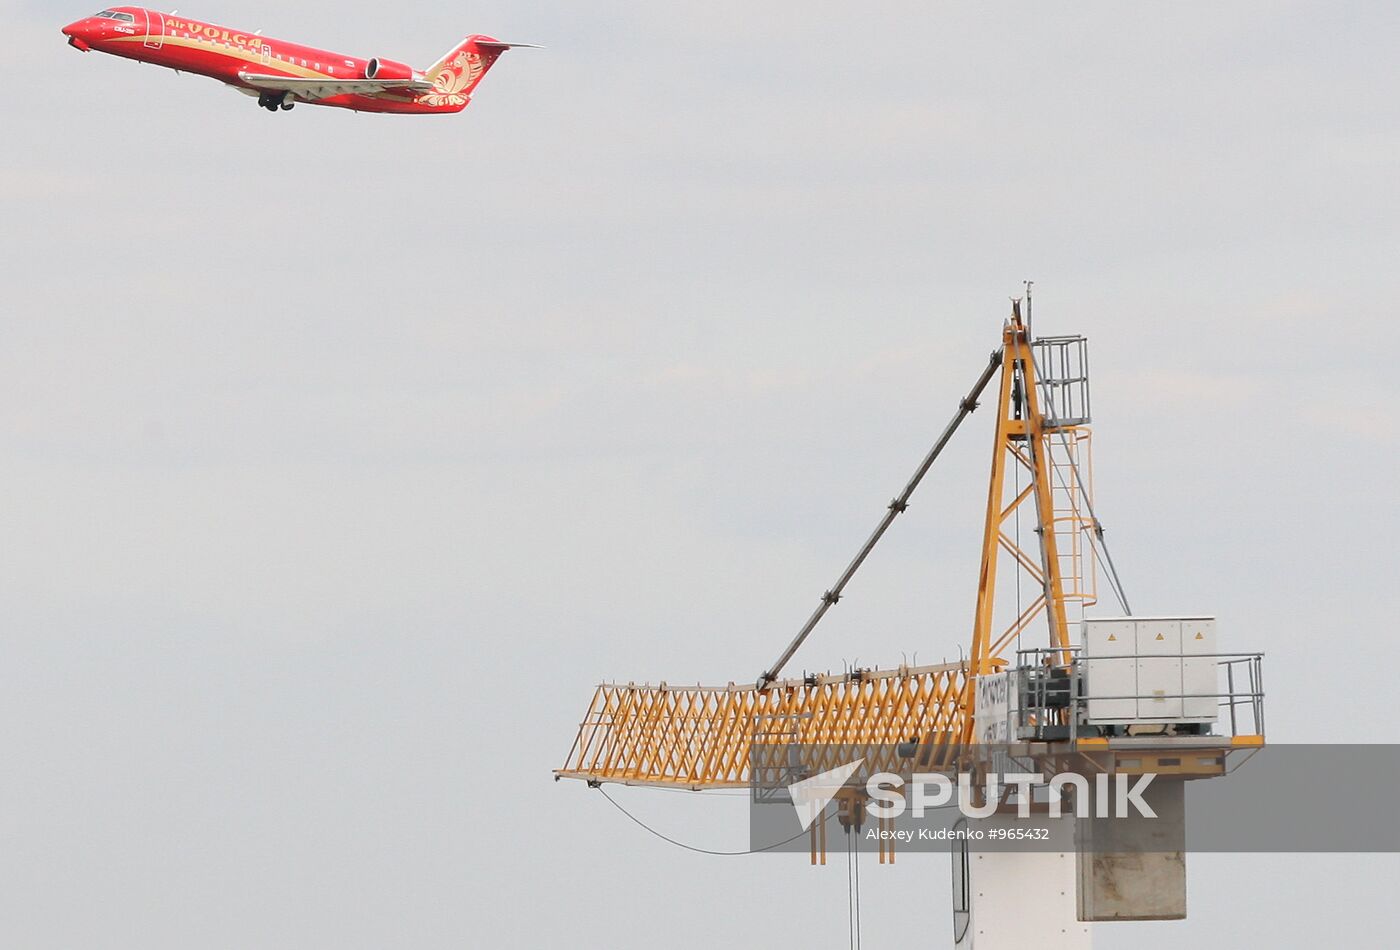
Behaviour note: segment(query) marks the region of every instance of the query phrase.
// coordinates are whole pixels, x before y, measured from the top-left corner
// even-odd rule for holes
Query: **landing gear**
[[[290,111],[295,104],[287,93],[264,93],[259,96],[258,101],[259,106],[271,112],[284,111]]]

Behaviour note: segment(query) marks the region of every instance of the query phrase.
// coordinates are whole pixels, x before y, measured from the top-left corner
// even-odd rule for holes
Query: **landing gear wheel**
[[[271,112],[284,111],[289,111],[293,108],[295,103],[287,93],[280,93],[271,92],[259,94],[258,101],[259,106]]]

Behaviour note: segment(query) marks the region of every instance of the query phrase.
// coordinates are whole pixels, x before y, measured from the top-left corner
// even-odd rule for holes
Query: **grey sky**
[[[0,503],[0,942],[14,947],[678,947],[841,944],[845,926],[841,867],[809,870],[801,858],[700,859],[645,837],[591,791],[549,782],[598,679],[749,680],[773,658],[899,487],[995,344],[1007,297],[1035,277],[1040,330],[1087,333],[1094,349],[1098,502],[1136,608],[1218,613],[1227,649],[1266,649],[1274,741],[1386,741],[1393,712],[1398,510],[1389,479],[1400,459],[1400,427],[1381,368],[1394,351],[1400,144],[1395,4],[761,4],[531,3],[205,2],[182,13],[293,40],[427,64],[469,31],[550,47],[506,54],[461,117],[410,119],[304,108],[274,117],[211,81],[67,49],[57,28],[92,9],[26,0],[8,6],[0,204],[5,299],[0,324]],[[979,415],[796,664],[814,669],[954,657],[969,637],[989,430]],[[1371,945],[1400,861],[1205,855],[1192,860],[1189,922],[1100,928],[1100,948]],[[867,938],[946,940],[947,861],[917,856],[866,877]],[[621,791],[628,805],[670,832],[712,847],[741,846],[747,829],[739,802]]]

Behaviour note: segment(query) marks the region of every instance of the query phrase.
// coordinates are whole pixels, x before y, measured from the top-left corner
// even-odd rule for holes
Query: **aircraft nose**
[[[73,22],[62,28],[62,33],[70,38],[91,39],[99,35],[102,31],[103,21],[90,17]]]
[[[91,26],[88,20],[78,20],[62,28],[61,32],[69,38],[69,44],[85,52],[89,47],[87,42],[92,33]]]

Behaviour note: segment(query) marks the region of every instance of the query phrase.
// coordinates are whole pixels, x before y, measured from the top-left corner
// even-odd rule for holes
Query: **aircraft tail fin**
[[[434,84],[434,90],[420,98],[430,104],[448,107],[464,108],[470,99],[472,93],[486,73],[505,50],[517,47],[540,48],[530,44],[506,43],[484,35],[471,35],[456,46],[425,72],[424,79]]]

